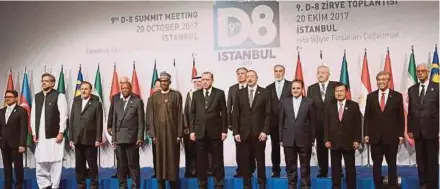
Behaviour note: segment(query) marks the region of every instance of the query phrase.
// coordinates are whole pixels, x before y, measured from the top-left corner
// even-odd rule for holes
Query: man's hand
[[[33,141],[34,143],[38,143],[38,139],[34,134],[33,136]]]
[[[69,146],[73,149],[75,149],[75,146],[73,141],[69,141]]]
[[[357,142],[353,142],[353,146],[356,151],[359,147],[359,143]]]
[[[59,133],[56,138],[56,143],[58,143],[58,144],[62,142],[63,138],[63,133]]]
[[[115,150],[117,147],[116,143],[113,142],[112,145],[112,146]]]
[[[234,137],[237,142],[241,142],[241,139],[239,134],[235,135]]]
[[[331,143],[332,142],[328,141],[326,143],[325,141],[325,145],[327,148],[331,148]]]
[[[177,143],[180,143],[181,139],[182,138],[177,137]]]
[[[97,147],[101,146],[101,142],[97,141],[95,141],[95,147]]]
[[[283,142],[280,142],[280,146],[283,146]]]
[[[196,136],[194,132],[190,134],[190,140],[195,141],[196,141]]]
[[[19,146],[18,151],[19,153],[23,153],[25,151],[25,147],[21,146]]]
[[[222,139],[223,142],[227,137],[227,133],[222,133],[222,137],[221,135]]]
[[[414,139],[414,134],[411,132],[408,133],[409,138]]]
[[[258,139],[260,140],[258,141],[266,141],[267,137],[267,135],[263,132],[261,132]]]
[[[367,143],[369,143],[369,136],[365,136],[364,138],[364,142]]]
[[[189,134],[189,129],[185,128],[187,129],[184,129],[184,134],[187,135]]]
[[[107,130],[110,135],[112,135],[112,128],[108,128]]]
[[[403,144],[404,142],[404,138],[403,137],[399,137],[399,144]]]
[[[142,145],[143,141],[144,140],[137,140],[136,144],[138,147]]]
[[[158,140],[157,137],[153,137],[153,142],[154,144],[158,144]]]

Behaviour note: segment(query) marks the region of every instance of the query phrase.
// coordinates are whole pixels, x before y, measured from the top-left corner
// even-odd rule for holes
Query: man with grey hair
[[[428,68],[425,64],[421,64],[416,67],[417,78],[419,79],[419,83],[415,84],[408,89],[408,133],[409,137],[415,139],[415,144],[417,164],[420,186],[423,189],[439,188],[438,183],[439,166],[438,162],[439,144],[438,140],[439,138],[439,85],[428,80],[429,72]]]
[[[149,133],[155,145],[156,166],[155,169],[156,177],[158,181],[160,189],[165,189],[166,185],[165,181],[168,180],[170,183],[171,189],[175,189],[179,188],[179,168],[180,148],[180,144],[183,134],[183,128],[182,97],[181,93],[170,88],[171,80],[171,75],[166,72],[160,72],[160,81],[161,91],[153,94],[150,99],[147,115],[147,119],[149,123]]]
[[[324,65],[320,65],[317,69],[317,76],[318,82],[309,86],[307,91],[307,97],[312,98],[314,102],[316,113],[316,117],[317,123],[315,132],[317,153],[317,157],[319,168],[318,178],[327,177],[329,165],[328,164],[328,148],[326,148],[324,138],[324,119],[323,121],[326,106],[328,103],[335,99],[334,88],[338,82],[333,81],[329,81],[330,74],[328,66]]]
[[[364,119],[364,141],[371,144],[371,155],[373,162],[373,177],[376,188],[397,188],[397,172],[396,161],[398,149],[398,145],[403,143],[404,131],[404,119],[403,98],[400,93],[389,88],[390,74],[385,71],[381,71],[376,75],[377,84],[379,89],[367,95]],[[385,186],[382,180],[381,169],[384,155],[387,162],[388,168],[388,186]]]

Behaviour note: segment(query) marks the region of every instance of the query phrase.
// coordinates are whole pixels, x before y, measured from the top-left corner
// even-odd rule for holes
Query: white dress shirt
[[[384,91],[383,91],[379,89],[378,92],[378,100],[379,104],[380,104],[382,96],[382,93],[385,93],[385,105],[386,105],[388,97],[388,96],[390,89],[388,88]]]
[[[210,89],[203,89],[203,94],[206,98],[206,93],[208,90],[208,96],[211,96],[212,92],[211,94],[212,90],[212,87],[208,88]]]
[[[239,89],[246,88],[247,86],[247,84],[246,83],[242,84],[238,83],[239,87]]]
[[[82,109],[80,110],[84,111],[84,109],[89,101],[90,97],[86,99],[83,98],[82,101]]]
[[[14,109],[16,105],[16,103],[14,103],[14,104],[10,106],[8,105],[7,104],[7,108],[5,112],[5,120],[7,124],[9,117]]]
[[[295,119],[297,117],[299,109],[301,104],[302,98],[302,96],[297,97],[299,98],[293,97],[292,96],[293,106],[294,111],[295,115]]]
[[[321,97],[324,102],[325,98],[325,97],[328,85],[329,85],[329,80],[328,80],[323,83],[319,82],[319,86],[320,92],[321,94],[322,84],[324,84],[324,95],[321,96]]]
[[[282,92],[285,81],[285,79],[281,79],[283,80],[275,81],[275,83],[276,91],[278,99],[280,99]]]

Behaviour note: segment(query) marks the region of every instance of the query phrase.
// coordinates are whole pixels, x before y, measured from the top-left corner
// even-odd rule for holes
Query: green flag
[[[64,78],[63,67],[61,67],[61,69],[58,81],[57,90],[60,93],[65,95],[66,93],[65,82]],[[66,142],[66,144],[68,144],[69,140],[68,133],[69,120],[68,122],[67,120],[66,125],[67,123],[66,128],[63,134]],[[66,145],[66,149],[69,146],[69,145]]]
[[[349,79],[348,68],[347,63],[348,65],[346,58],[346,53],[344,49],[344,54],[341,68],[340,77],[340,82],[346,85],[348,89],[346,98],[350,100],[351,100],[351,96],[350,85]]]
[[[99,65],[98,66],[95,76],[94,89],[93,93],[97,96],[98,96],[102,104],[103,104],[103,94],[101,78],[100,70]],[[103,111],[103,128],[104,126],[103,131],[102,141],[104,144],[107,140],[106,136],[107,128],[106,120],[104,112],[104,106],[102,106],[103,110],[102,113]]]

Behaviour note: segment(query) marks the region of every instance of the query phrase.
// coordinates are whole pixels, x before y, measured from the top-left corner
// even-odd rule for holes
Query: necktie
[[[280,81],[276,82],[278,83],[277,86],[276,91],[278,99],[280,99],[281,93],[281,85]]]
[[[385,106],[385,94],[383,91],[382,94],[380,102],[380,108],[383,113]]]
[[[11,108],[9,107],[7,107],[6,112],[6,124],[8,121],[9,117],[11,113]]]
[[[205,99],[204,97],[205,103],[205,108],[209,107],[208,106],[209,92],[207,89],[205,93]]]
[[[339,120],[342,121],[343,114],[344,110],[343,104],[341,101],[339,104],[338,116],[339,114]]]
[[[123,113],[125,110],[125,109],[127,101],[124,97],[123,99],[122,110]]]
[[[250,89],[249,96],[249,102],[251,108],[252,106],[253,100],[254,98],[254,94],[253,96],[254,89]]]
[[[425,96],[425,85],[421,85],[422,88],[420,94],[420,105],[422,105],[424,96]]]
[[[325,91],[326,93],[325,88],[325,84],[323,84],[325,83],[321,84],[320,93],[321,91],[321,95],[323,102],[325,99]]]
[[[241,89],[245,88],[244,87],[244,85],[241,85]]]

